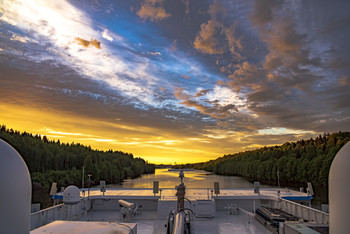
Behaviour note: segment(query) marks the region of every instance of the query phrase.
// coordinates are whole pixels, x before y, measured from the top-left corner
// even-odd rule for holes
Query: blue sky
[[[260,1],[256,0],[238,1],[221,0],[195,1],[188,0],[174,1],[158,0],[126,1],[52,1],[34,0],[28,1],[14,0],[0,3],[0,83],[2,90],[0,97],[0,121],[9,127],[41,134],[68,142],[79,142],[101,149],[112,149],[130,152],[154,162],[206,161],[225,154],[312,137],[324,132],[348,131],[350,127],[349,90],[350,47],[348,43],[350,32],[349,3],[345,1]]]

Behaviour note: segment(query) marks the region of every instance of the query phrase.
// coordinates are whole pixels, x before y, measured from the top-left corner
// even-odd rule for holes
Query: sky
[[[95,149],[125,151],[153,163],[187,163],[207,161],[228,154],[314,137],[325,132],[350,131],[350,1],[311,0],[307,1],[249,0],[87,0],[61,1],[41,0],[0,0],[0,123],[17,130],[45,135],[51,140],[88,145]]]

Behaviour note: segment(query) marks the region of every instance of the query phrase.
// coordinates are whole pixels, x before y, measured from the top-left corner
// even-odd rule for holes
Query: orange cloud
[[[210,91],[212,90],[208,89],[204,89],[206,90],[202,90],[196,93],[196,97],[204,96],[205,95]]]
[[[194,48],[199,50],[203,53],[212,54],[224,54],[226,50],[229,50],[235,59],[241,60],[244,58],[240,52],[243,48],[242,41],[242,37],[237,36],[236,28],[237,26],[237,22],[229,27],[225,24],[225,22],[221,17],[227,14],[226,9],[216,0],[209,7],[208,13],[211,17],[210,20],[206,23],[201,24],[199,33],[197,35],[194,42]],[[219,65],[218,59],[216,64]]]
[[[243,49],[242,40],[242,38],[241,37],[237,37],[235,29],[237,24],[236,23],[232,25],[224,31],[225,33],[226,39],[228,43],[229,49],[232,55],[236,58],[240,60],[244,59],[243,58],[243,56],[238,52]]]
[[[230,79],[229,85],[235,89],[237,91],[238,91],[243,87],[249,87],[254,90],[260,87],[261,85],[265,80],[265,73],[263,69],[259,66],[255,64],[244,61],[244,62],[240,64],[234,65],[235,71],[227,77],[231,78]]]
[[[94,46],[95,47],[98,49],[101,49],[101,45],[100,47],[101,42],[100,42],[95,39],[90,40],[90,41],[77,37],[76,36],[75,40],[78,44],[84,46],[86,48]]]
[[[224,50],[221,48],[219,48],[219,43],[217,37],[216,39],[217,28],[221,27],[220,23],[214,20],[210,20],[205,24],[206,23],[201,24],[200,28],[201,28],[194,42],[194,48],[198,49],[199,50],[203,53],[212,54],[223,54]]]
[[[164,8],[163,5],[163,0],[146,0],[141,3],[141,7],[137,14],[140,18],[152,20],[150,21],[158,21],[162,20],[171,16],[171,14],[167,13]]]
[[[349,81],[349,77],[345,76],[344,76],[340,78],[339,77],[338,83],[339,81],[339,85],[344,86],[348,86],[350,82]]]
[[[239,112],[238,111],[237,107],[233,104],[222,105],[216,100],[217,101],[212,101],[206,100],[204,104],[201,104],[200,101],[194,100],[194,99],[202,96],[207,94],[210,90],[203,90],[196,93],[196,96],[189,95],[184,92],[183,88],[176,88],[175,91],[175,97],[183,102],[179,103],[182,104],[188,107],[192,107],[196,109],[203,114],[210,116],[213,118],[218,119],[224,119],[228,118],[232,116],[232,111],[237,112]]]
[[[203,105],[193,100],[184,100],[184,101],[180,103],[183,104],[189,107],[193,107],[203,114],[210,116],[213,118],[218,119],[226,119],[232,117],[232,115],[231,111],[239,112],[238,111],[237,106],[236,108],[234,104],[223,105],[223,106],[218,104],[214,102],[208,104],[213,104],[209,106]]]

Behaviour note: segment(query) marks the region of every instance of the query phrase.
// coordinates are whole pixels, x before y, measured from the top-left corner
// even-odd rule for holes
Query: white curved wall
[[[350,141],[338,152],[332,163],[329,176],[329,200],[330,222],[330,233],[339,234],[345,234],[350,233],[350,217],[349,219],[350,211]]]
[[[0,212],[0,233],[29,233],[30,227],[31,197],[31,179],[26,165],[24,161],[17,151],[7,143],[0,139],[0,189],[1,187],[0,198],[1,205]]]

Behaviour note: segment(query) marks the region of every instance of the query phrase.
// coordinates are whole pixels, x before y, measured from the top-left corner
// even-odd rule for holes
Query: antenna
[[[89,183],[88,188],[88,198],[89,200],[90,192],[91,182],[91,178],[92,174],[88,174]]]
[[[84,173],[85,175],[84,170],[85,169],[83,165],[82,172],[82,188],[84,188]]]
[[[280,180],[279,173],[278,164],[277,167],[277,172],[278,186],[278,190],[277,192],[278,196],[278,200],[280,197]]]
[[[277,173],[278,185],[279,190],[280,188],[280,181],[279,170],[277,167]]]
[[[179,176],[181,180],[181,184],[183,184],[184,173],[182,168],[180,172],[179,171]]]

